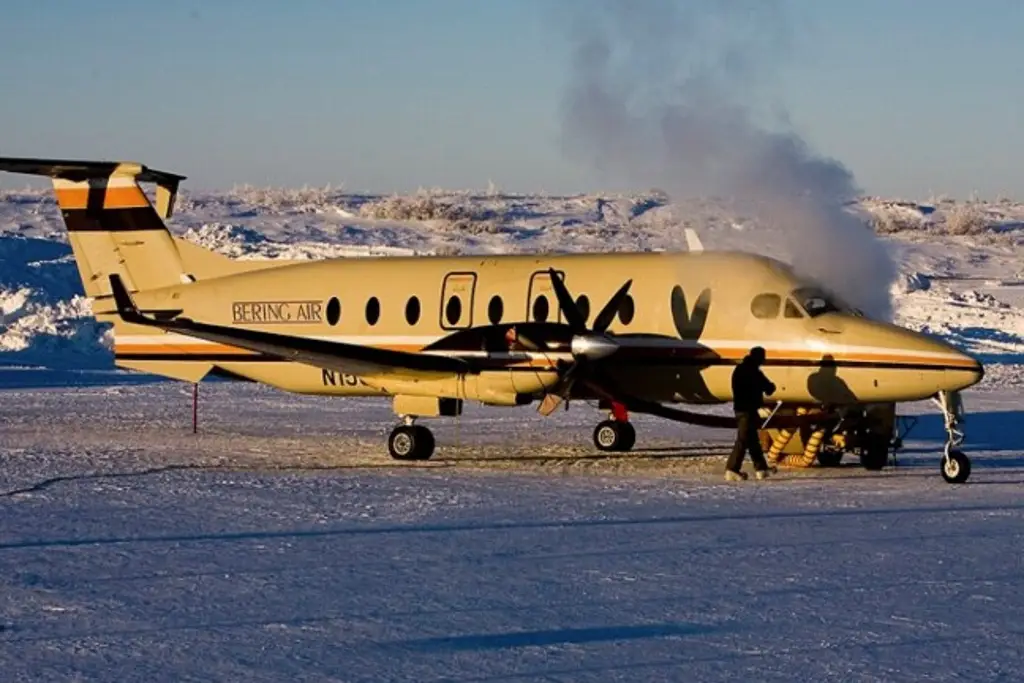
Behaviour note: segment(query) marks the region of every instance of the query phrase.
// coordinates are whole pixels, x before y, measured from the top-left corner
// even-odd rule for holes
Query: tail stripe
[[[112,233],[134,231],[166,231],[164,226],[152,207],[138,208],[116,209],[104,210],[94,214],[86,210],[63,210],[63,217],[69,233],[92,232],[107,232]]]
[[[62,210],[83,210],[91,207],[107,209],[137,208],[150,206],[149,201],[139,186],[133,184],[129,187],[123,187],[96,185],[89,187],[60,188],[56,190],[58,204]]]

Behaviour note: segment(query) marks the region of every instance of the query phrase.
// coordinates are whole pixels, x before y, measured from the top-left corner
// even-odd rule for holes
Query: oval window
[[[340,300],[336,297],[332,297],[327,301],[326,312],[326,318],[329,325],[333,326],[337,325],[340,320],[341,310]]]
[[[412,296],[407,302],[405,310],[405,318],[410,326],[415,325],[419,320],[421,313],[421,306],[418,297]]]
[[[632,296],[627,295],[622,301],[619,307],[618,315],[620,320],[623,325],[629,325],[633,320],[635,313],[635,304]]]
[[[457,325],[461,317],[462,309],[461,299],[457,296],[452,296],[448,301],[445,308],[445,316],[448,324],[451,326]]]
[[[503,315],[503,301],[501,297],[495,294],[490,300],[488,307],[488,317],[491,324],[496,325],[501,322]]]
[[[773,319],[778,316],[781,306],[781,296],[774,294],[766,293],[755,296],[751,304],[751,311],[755,318],[762,319]]]
[[[589,299],[585,294],[581,294],[576,300],[576,306],[585,322],[589,319],[590,313],[590,304]]]
[[[378,322],[380,315],[380,302],[376,297],[372,297],[367,301],[365,313],[366,321],[371,327]]]
[[[533,307],[533,317],[536,322],[546,322],[549,314],[549,304],[547,298],[544,296],[538,296],[535,300]]]

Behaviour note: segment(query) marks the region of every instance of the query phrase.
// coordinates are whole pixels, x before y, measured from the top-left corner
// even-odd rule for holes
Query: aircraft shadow
[[[386,645],[425,651],[465,651],[540,646],[579,644],[708,634],[719,629],[703,625],[683,623],[650,624],[526,631],[486,634],[473,634],[392,642]]]
[[[277,531],[248,531],[189,534],[164,534],[125,536],[110,536],[40,539],[16,539],[0,542],[0,551],[31,548],[69,548],[74,547],[143,544],[177,544],[184,543],[256,541],[278,539],[310,539],[387,534],[456,533],[460,532],[581,528],[627,527],[651,525],[684,525],[690,523],[805,520],[853,517],[868,520],[908,514],[931,515],[1000,512],[1024,510],[1024,501],[1013,504],[986,504],[955,506],[898,507],[865,509],[795,510],[686,515],[643,518],[560,520],[482,523],[394,524],[370,527],[352,526],[330,529],[289,529]]]
[[[1024,451],[1024,436],[1019,426],[1024,422],[1024,411],[1020,410],[980,412],[972,413],[968,411],[964,425],[967,437],[963,448],[969,455],[971,451]],[[941,445],[935,449],[938,453],[945,440],[945,434],[942,417],[936,413],[918,416],[919,422],[908,438],[913,441],[918,440],[936,441]],[[907,453],[924,453],[932,449],[918,447],[903,449]],[[1024,457],[1013,459],[1017,461],[1016,466],[1024,465]],[[998,466],[1008,466],[1008,460],[999,459]]]
[[[537,462],[551,463],[556,462],[618,461],[641,460],[665,460],[699,458],[726,454],[728,445],[708,445],[704,446],[659,447],[643,449],[637,449],[627,452],[560,453],[554,452],[548,454],[499,456],[445,455],[443,450],[428,462],[449,465],[457,465],[461,463],[516,462],[526,463]]]

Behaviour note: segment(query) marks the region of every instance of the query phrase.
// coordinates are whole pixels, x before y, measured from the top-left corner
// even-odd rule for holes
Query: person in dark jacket
[[[766,462],[758,436],[759,415],[758,411],[763,405],[765,395],[772,395],[776,389],[775,385],[760,371],[766,357],[765,350],[759,346],[751,349],[747,356],[741,361],[732,374],[732,390],[735,416],[737,421],[737,433],[734,446],[726,465],[726,479],[732,481],[745,480],[747,476],[741,469],[745,454],[748,450],[758,479],[765,479],[771,470]]]

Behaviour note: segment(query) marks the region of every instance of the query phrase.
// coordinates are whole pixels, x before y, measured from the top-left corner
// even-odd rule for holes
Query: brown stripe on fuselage
[[[768,357],[766,367],[805,367],[814,368],[830,365],[840,368],[927,370],[977,370],[979,365],[968,359],[960,360],[954,358],[942,359],[921,356],[882,354],[854,354],[836,355],[834,359],[824,360],[820,354],[790,353],[785,356]],[[187,345],[143,345],[117,344],[114,350],[118,358],[128,360],[242,360],[247,361],[262,360],[275,361],[275,357],[221,344],[204,344],[190,351]],[[617,358],[618,362],[642,365],[696,365],[705,367],[737,364],[745,354],[742,350],[691,349],[696,353],[650,354],[627,353],[638,349],[621,349]],[[481,365],[494,365],[498,368],[553,368],[552,362],[546,359],[502,359],[490,357],[470,358]],[[374,345],[375,348],[416,353],[423,348],[417,345]]]
[[[860,365],[872,363],[891,365],[904,365],[944,368],[950,367],[972,369],[977,367],[977,363],[971,358],[958,359],[954,356],[939,358],[932,356],[878,352],[858,352],[852,353],[795,351],[775,352],[768,350],[766,366],[823,365],[834,362],[838,365]],[[717,349],[710,347],[624,347],[616,353],[616,358],[623,358],[669,364],[673,361],[684,363],[734,364],[747,355],[748,350],[735,348]]]

